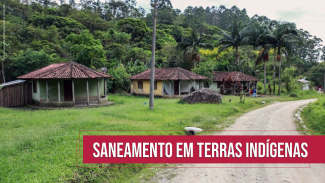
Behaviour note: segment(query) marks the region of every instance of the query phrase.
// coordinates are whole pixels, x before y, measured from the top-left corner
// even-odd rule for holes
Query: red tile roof
[[[225,81],[226,80],[230,77],[233,81],[258,81],[260,80],[256,78],[240,72],[219,72],[215,71],[214,73],[213,71],[213,81],[222,81],[224,77]]]
[[[52,64],[43,68],[40,69],[18,77],[20,79],[65,79],[80,78],[84,79],[89,78],[106,78],[111,77],[110,75],[91,69],[83,65],[73,62],[66,62],[64,63],[60,63]]]
[[[208,79],[207,77],[199,75],[190,71],[180,68],[156,68],[155,71],[155,80],[203,80]],[[134,80],[150,80],[150,75],[151,69],[148,70],[133,76],[129,79]]]

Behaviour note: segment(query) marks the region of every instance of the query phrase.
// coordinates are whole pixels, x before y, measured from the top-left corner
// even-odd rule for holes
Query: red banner
[[[325,136],[83,136],[83,163],[91,164],[94,163],[325,163]]]

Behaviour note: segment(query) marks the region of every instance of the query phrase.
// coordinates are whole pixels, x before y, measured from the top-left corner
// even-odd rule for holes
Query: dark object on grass
[[[196,133],[204,131],[200,128],[194,127],[186,127],[184,128],[186,132],[186,134],[191,136],[196,134]]]
[[[218,93],[214,90],[208,89],[203,89],[196,91],[185,96],[180,100],[186,103],[192,104],[199,103],[216,103],[218,104],[222,102],[222,95]]]
[[[231,99],[229,99],[229,102],[231,102]]]
[[[289,95],[291,96],[289,97],[295,97],[295,98],[299,96],[295,93],[293,93]]]

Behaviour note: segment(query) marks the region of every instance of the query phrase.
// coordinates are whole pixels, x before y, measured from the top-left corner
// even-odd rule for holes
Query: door
[[[70,80],[64,80],[64,101],[72,101],[72,81]]]
[[[179,95],[179,81],[174,81],[174,95]]]

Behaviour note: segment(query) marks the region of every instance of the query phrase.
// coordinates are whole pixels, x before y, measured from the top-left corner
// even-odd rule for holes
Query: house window
[[[143,81],[138,81],[138,89],[144,90],[143,89]]]
[[[204,88],[209,88],[210,87],[208,82],[205,82],[204,84]]]
[[[155,81],[154,84],[154,90],[157,90],[157,81]]]
[[[37,93],[37,81],[33,81],[33,93]]]

